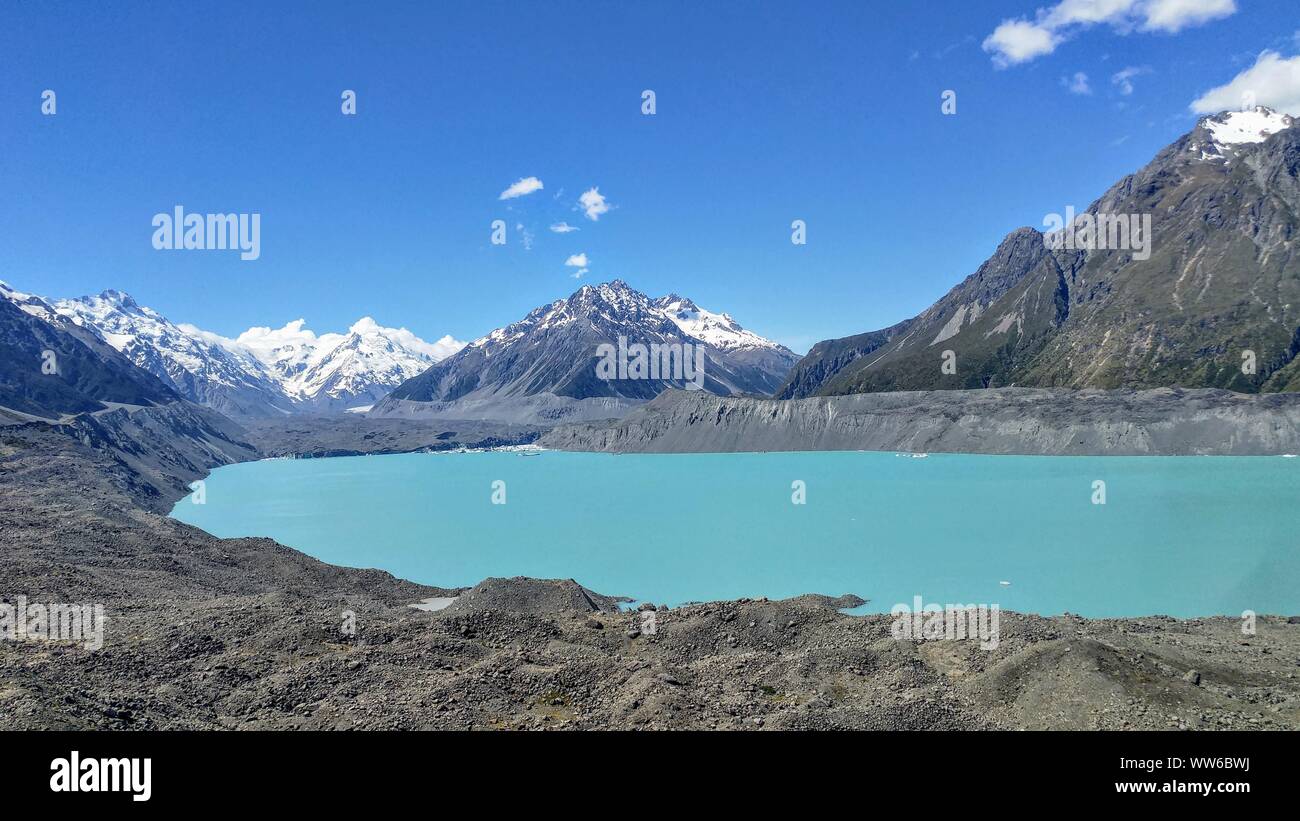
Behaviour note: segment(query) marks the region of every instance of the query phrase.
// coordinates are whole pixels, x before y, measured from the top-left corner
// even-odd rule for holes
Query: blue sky
[[[816,340],[881,328],[918,312],[979,266],[1006,233],[1073,204],[1080,208],[1195,124],[1192,101],[1252,68],[1266,49],[1285,62],[1300,53],[1300,9],[1293,0],[1104,0],[1122,13],[1088,18],[1098,0],[915,3],[521,2],[508,3],[243,4],[7,3],[0,12],[0,277],[22,290],[65,297],[119,287],[172,318],[226,335],[302,317],[317,332],[342,330],[363,314],[426,337],[474,338],[580,286],[620,277],[652,296],[675,291],[802,352]],[[154,250],[151,219],[179,203],[189,211],[261,213],[261,258],[242,262],[237,252]],[[578,198],[596,187],[611,209],[589,220]],[[541,191],[501,200],[505,188],[527,176],[543,181]],[[489,243],[494,218],[511,226],[505,247]],[[1261,102],[1286,102],[1293,90],[1266,84]],[[358,93],[356,117],[340,112],[342,89]],[[42,90],[57,92],[57,115],[40,114]],[[807,245],[789,242],[793,219],[807,222]],[[580,252],[589,260],[581,280],[564,261]],[[641,114],[642,90],[656,91],[656,114]],[[941,93],[957,92],[957,114],[941,113]],[[561,220],[581,230],[560,235],[548,229]]]

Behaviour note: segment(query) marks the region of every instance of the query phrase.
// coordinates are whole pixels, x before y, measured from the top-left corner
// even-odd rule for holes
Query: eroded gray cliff
[[[722,452],[808,450],[862,450],[1063,455],[1268,455],[1300,452],[1300,394],[1248,395],[1213,389],[1188,390],[1169,388],[1140,391],[1082,391],[1006,388],[985,390],[882,393],[786,400],[737,398],[669,391],[623,418],[606,424],[577,424],[558,427],[541,438],[540,444],[552,449],[612,452]]]

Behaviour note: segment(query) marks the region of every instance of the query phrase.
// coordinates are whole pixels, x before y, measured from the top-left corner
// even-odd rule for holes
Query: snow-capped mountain
[[[98,295],[53,302],[56,311],[76,324],[96,331],[111,345],[139,367],[153,374],[183,397],[233,416],[253,416],[292,411],[292,405],[265,367],[248,353],[223,346],[209,337],[189,332],[150,308],[139,305],[130,295],[114,290],[107,290]]]
[[[233,416],[254,416],[305,411],[333,411],[372,403],[393,388],[464,346],[449,336],[430,344],[405,328],[387,328],[365,316],[344,333],[315,334],[298,319],[279,329],[252,328],[232,340],[190,325],[175,323],[121,291],[109,290],[96,296],[50,301],[14,290],[0,283],[0,294],[30,315],[58,325],[80,330],[86,339],[111,347],[185,398]]]
[[[599,377],[596,366],[600,345],[617,345],[621,336],[628,345],[688,343],[699,347],[704,357],[703,390],[722,395],[769,393],[777,387],[798,357],[786,348],[744,329],[728,315],[708,312],[676,294],[653,299],[618,280],[604,284],[584,286],[568,297],[535,309],[519,321],[489,333],[395,390],[375,408],[375,413],[409,414],[413,410],[401,403],[498,402],[546,395],[578,401],[596,399],[649,400],[668,387],[685,387],[686,380],[667,377],[608,379]],[[477,413],[483,412],[482,404],[474,404]]]
[[[373,403],[394,387],[426,370],[429,366],[457,352],[464,345],[446,335],[435,343],[426,342],[405,329],[384,328],[369,317],[363,317],[344,334],[327,334],[317,337],[303,327],[302,319],[291,323],[279,332],[262,333],[265,329],[255,329],[240,336],[235,344],[245,343],[252,354],[264,357],[261,362],[281,376],[281,384],[286,394],[298,402],[314,404],[319,409],[337,410]],[[268,347],[267,343],[277,340],[279,344]]]
[[[46,299],[14,290],[0,281],[0,420],[57,419],[67,415],[108,409],[109,403],[138,406],[164,405],[177,401],[179,397],[159,380],[135,366],[94,331],[85,329],[58,314]]]
[[[1229,111],[1206,117],[1199,121],[1196,129],[1191,133],[1188,148],[1189,152],[1200,154],[1202,160],[1227,160],[1241,147],[1261,143],[1274,134],[1293,127],[1296,121],[1293,117],[1264,106],[1258,106],[1249,110]]]
[[[387,328],[364,316],[345,333],[315,334],[301,318],[279,328],[253,327],[231,340],[189,326],[182,326],[188,333],[206,338],[227,349],[246,355],[256,361],[295,410],[336,411],[372,404],[392,388],[460,349],[464,345],[448,335],[431,344],[404,328]]]

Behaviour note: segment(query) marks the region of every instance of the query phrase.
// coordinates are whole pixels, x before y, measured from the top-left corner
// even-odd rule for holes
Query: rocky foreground
[[[1001,388],[972,391],[925,391],[862,394],[787,400],[728,397],[672,390],[615,421],[562,425],[540,437],[540,445],[560,450],[663,453],[702,452],[856,450],[1042,455],[1267,455],[1300,452],[1300,393],[1248,394],[1219,390],[1166,388],[1138,391]]]
[[[490,579],[470,590],[429,588],[377,571],[332,567],[266,539],[219,539],[163,516],[196,462],[173,454],[142,478],[140,454],[132,462],[88,436],[39,424],[0,429],[0,596],[37,602],[102,603],[109,618],[103,649],[94,653],[75,643],[0,640],[0,721],[6,729],[322,729],[691,728],[745,729],[1228,728],[1293,729],[1300,727],[1300,627],[1300,618],[1260,617],[1256,636],[1244,636],[1236,619],[1175,620],[1159,617],[1107,621],[1002,614],[1000,646],[987,652],[975,641],[901,642],[890,637],[889,616],[849,617],[838,611],[852,599],[739,600],[657,610],[653,635],[642,632],[641,614],[618,612],[618,602],[567,581]],[[428,598],[454,598],[450,607],[431,612],[409,606]],[[233,434],[219,457],[225,459],[246,447]]]

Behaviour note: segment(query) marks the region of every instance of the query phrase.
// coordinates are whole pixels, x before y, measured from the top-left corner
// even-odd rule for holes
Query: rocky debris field
[[[910,641],[891,638],[889,616],[850,617],[837,609],[862,604],[858,597],[803,596],[785,601],[743,600],[654,609],[654,632],[646,631],[643,612],[619,610],[620,599],[593,593],[572,580],[489,579],[469,590],[433,588],[399,580],[384,572],[331,567],[267,539],[218,539],[145,508],[155,490],[137,480],[129,466],[67,435],[36,426],[0,431],[0,596],[11,602],[21,593],[32,602],[101,603],[108,617],[102,650],[92,652],[76,642],[0,640],[0,721],[8,729],[696,729],[948,729],[1026,728],[1131,729],[1300,728],[1300,618],[1260,617],[1256,636],[1243,636],[1238,619],[1175,620],[1161,617],[1111,620],[1002,614],[1000,646],[984,651],[978,641]],[[429,613],[409,606],[430,597],[456,597],[451,607]]]

